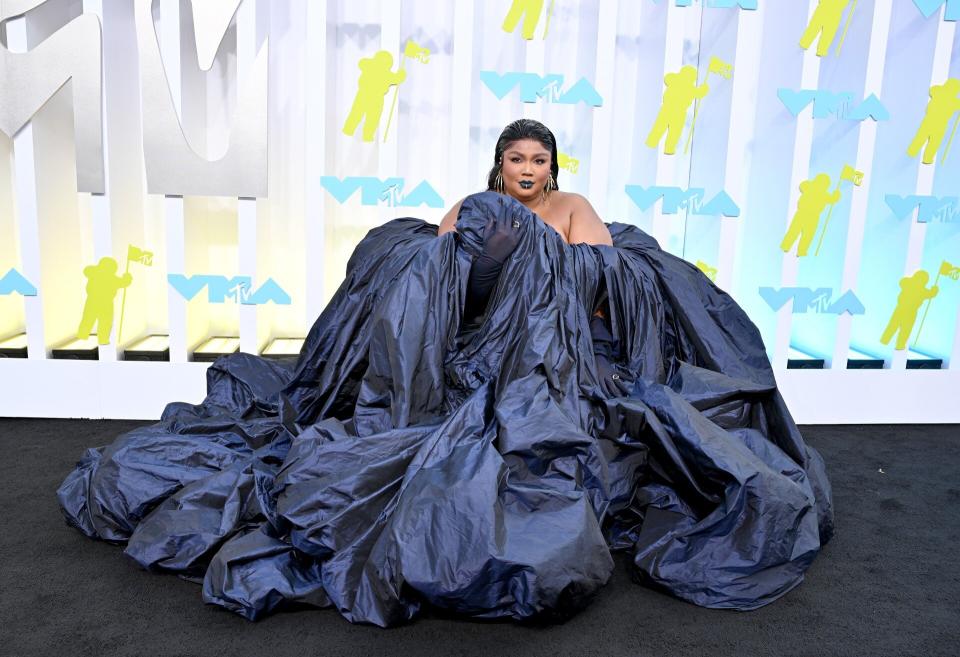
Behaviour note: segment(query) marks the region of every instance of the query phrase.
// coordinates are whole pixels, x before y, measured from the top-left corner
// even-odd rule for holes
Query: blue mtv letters
[[[890,116],[889,112],[878,98],[873,93],[856,106],[852,106],[854,95],[850,92],[833,92],[825,90],[807,90],[803,89],[795,91],[787,88],[780,88],[777,92],[778,96],[790,112],[796,116],[813,101],[813,118],[824,118],[834,115],[838,118],[861,121],[869,117],[876,121],[889,120]]]
[[[271,301],[278,305],[288,305],[292,302],[290,297],[273,279],[269,279],[255,292],[251,294],[252,285],[251,276],[237,276],[230,278],[220,275],[195,275],[187,277],[181,274],[168,274],[168,283],[186,299],[190,300],[205,287],[207,287],[209,303],[224,303],[228,297],[245,305],[261,305]]]
[[[338,178],[334,176],[321,176],[321,185],[341,204],[347,201],[357,190],[361,190],[361,205],[376,206],[382,201],[391,206],[413,207],[423,205],[434,208],[444,208],[443,199],[428,182],[423,181],[405,196],[402,192],[405,182],[403,178],[391,177],[384,180],[374,177],[365,176]]]
[[[593,86],[583,76],[566,91],[562,91],[564,76],[560,74],[547,74],[542,76],[536,73],[520,72],[509,72],[501,74],[495,71],[481,70],[480,75],[481,81],[491,90],[498,99],[502,99],[519,85],[523,102],[534,103],[543,98],[550,102],[562,104],[574,104],[581,102],[591,106],[602,106],[603,99]]]
[[[761,287],[757,290],[773,311],[779,310],[789,300],[793,298],[792,313],[805,313],[809,310],[816,313],[841,314],[845,312],[851,315],[864,314],[865,310],[861,302],[851,290],[846,291],[839,299],[831,303],[832,293],[832,288],[816,288],[786,287],[778,289],[771,287]]]
[[[704,188],[692,188],[685,190],[678,187],[666,186],[657,186],[645,187],[637,185],[625,185],[625,191],[639,208],[646,210],[653,206],[658,199],[663,199],[662,208],[663,214],[676,214],[682,208],[690,208],[690,214],[712,216],[721,215],[729,217],[739,217],[740,209],[728,194],[722,190],[708,202],[704,204],[705,192]]]
[[[893,212],[897,219],[903,219],[911,215],[914,209],[918,209],[917,219],[918,223],[937,222],[947,222],[960,221],[960,197],[954,196],[938,197],[927,195],[911,195],[903,196],[891,194],[886,194],[885,199],[888,206]]]

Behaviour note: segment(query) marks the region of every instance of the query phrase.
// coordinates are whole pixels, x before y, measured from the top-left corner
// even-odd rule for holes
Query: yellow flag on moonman
[[[128,245],[128,261],[135,261],[147,266],[152,266],[153,252],[144,250],[132,245]]]
[[[410,59],[414,59],[425,64],[429,62],[429,57],[431,52],[429,48],[421,46],[411,39],[408,39],[405,45],[404,52],[404,56]]]
[[[847,180],[851,182],[856,186],[860,186],[864,177],[864,173],[855,169],[849,165],[844,165],[840,177],[841,180]]]
[[[708,67],[708,72],[717,74],[728,79],[731,77],[733,66],[729,63],[715,56],[711,56]]]
[[[941,264],[939,272],[940,275],[947,276],[955,280],[960,280],[960,267],[956,267],[944,259]]]

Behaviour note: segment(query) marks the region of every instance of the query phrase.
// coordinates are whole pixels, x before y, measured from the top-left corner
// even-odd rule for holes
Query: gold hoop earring
[[[504,187],[503,183],[502,172],[502,165],[498,170],[494,182],[494,187],[496,192],[503,194]]]
[[[549,193],[556,189],[556,183],[551,173],[541,192],[541,199],[542,203],[546,203]]]

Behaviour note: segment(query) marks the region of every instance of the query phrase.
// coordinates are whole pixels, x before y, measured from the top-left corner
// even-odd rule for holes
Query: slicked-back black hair
[[[505,127],[498,139],[495,149],[493,165],[488,175],[488,191],[496,191],[495,181],[504,152],[512,143],[524,139],[531,139],[538,142],[551,153],[551,171],[554,181],[558,181],[559,166],[558,161],[558,154],[555,136],[544,124],[532,119],[518,119]],[[559,189],[558,185],[553,189]]]

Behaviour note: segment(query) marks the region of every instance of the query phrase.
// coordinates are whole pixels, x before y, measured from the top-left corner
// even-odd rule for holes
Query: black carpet
[[[142,572],[118,547],[90,540],[63,523],[54,493],[85,447],[109,443],[118,434],[148,422],[64,420],[0,419],[2,530],[0,534],[0,655],[270,655],[407,655],[425,657],[456,655],[577,656],[758,655],[960,655],[960,426],[801,426],[806,440],[823,454],[834,489],[837,534],[818,558],[799,587],[771,605],[751,613],[702,609],[631,583],[625,560],[619,557],[615,574],[590,607],[562,625],[523,626],[507,622],[474,622],[429,616],[392,630],[348,624],[334,609],[282,612],[255,624],[217,607],[203,605],[198,585],[173,577]]]

